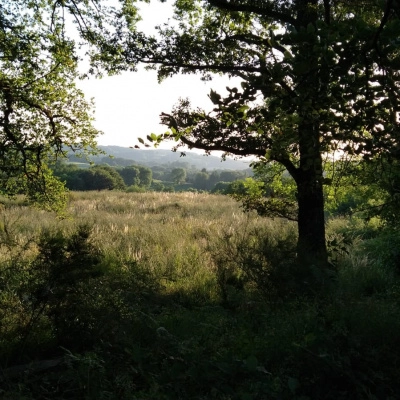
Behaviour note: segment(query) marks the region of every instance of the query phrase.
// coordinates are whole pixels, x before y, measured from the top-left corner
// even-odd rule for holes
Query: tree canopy
[[[122,1],[124,9],[124,18],[120,12],[104,6],[104,1],[95,0],[90,2],[81,0],[62,1],[38,0],[34,1],[22,0],[0,1],[0,169],[1,189],[5,194],[26,193],[33,202],[38,202],[51,208],[55,207],[57,194],[62,192],[62,185],[53,178],[47,166],[68,149],[76,150],[87,148],[95,148],[95,138],[99,133],[93,126],[92,103],[85,100],[83,93],[77,89],[75,82],[78,78],[78,45],[67,34],[66,26],[69,20],[75,22],[78,34],[89,43],[95,43],[100,47],[110,32],[129,28],[129,24],[134,16],[129,1]],[[93,48],[87,48],[95,67],[95,52]]]
[[[160,79],[179,73],[201,72],[204,80],[216,73],[239,77],[243,80],[241,87],[227,88],[227,96],[211,91],[209,96],[215,108],[210,112],[192,108],[189,100],[182,99],[172,112],[162,114],[162,121],[170,130],[162,135],[148,137],[154,144],[166,139],[179,140],[178,147],[182,144],[208,152],[218,150],[238,156],[256,156],[259,162],[276,162],[284,166],[296,183],[297,216],[299,231],[298,254],[302,264],[318,266],[328,265],[325,241],[323,185],[328,183],[323,175],[323,158],[328,154],[350,154],[369,160],[384,154],[392,156],[398,153],[399,124],[397,117],[399,106],[400,26],[398,16],[397,2],[390,0],[383,2],[372,1],[352,2],[337,0],[254,1],[250,0],[188,0],[175,2],[175,24],[160,26],[158,37],[148,37],[144,45],[133,40],[120,49],[128,63],[142,62],[158,68]]]

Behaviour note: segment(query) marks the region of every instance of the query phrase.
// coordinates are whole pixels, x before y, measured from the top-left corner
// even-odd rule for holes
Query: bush
[[[282,299],[302,294],[312,289],[307,281],[310,271],[305,271],[296,264],[296,250],[297,238],[294,229],[288,229],[284,229],[280,232],[277,230],[273,232],[266,230],[262,232],[258,231],[251,232],[245,242],[240,243],[238,249],[240,266],[247,276],[258,288],[261,293],[267,298],[271,300]]]
[[[277,222],[274,228],[270,225],[263,229],[252,229],[247,232],[245,226],[241,232],[234,231],[226,232],[209,248],[216,268],[217,281],[223,300],[227,301],[234,292],[233,288],[242,289],[246,286],[256,287],[258,291],[265,298],[272,300],[282,299],[296,295],[300,295],[312,288],[305,281],[311,271],[305,271],[296,264],[296,245],[297,241],[296,232],[293,225]]]
[[[28,273],[28,278],[22,285],[20,289],[20,295],[25,301],[25,307],[29,309],[31,317],[28,325],[27,336],[35,327],[35,323],[45,318],[50,322],[53,336],[57,343],[64,346],[77,345],[78,343],[84,345],[92,341],[91,337],[96,324],[93,320],[93,305],[89,295],[96,291],[96,278],[103,276],[102,254],[92,243],[90,239],[91,229],[88,225],[80,225],[72,234],[68,235],[59,230],[55,232],[48,230],[43,231],[38,242],[38,254],[29,266]]]
[[[146,192],[146,188],[135,185],[130,185],[126,190],[127,193],[142,193]]]

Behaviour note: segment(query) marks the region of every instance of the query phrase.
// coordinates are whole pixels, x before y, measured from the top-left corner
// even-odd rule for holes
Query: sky
[[[95,104],[95,127],[104,133],[98,139],[98,145],[114,145],[128,147],[138,144],[138,137],[144,138],[151,133],[161,134],[166,131],[167,127],[160,124],[159,115],[163,112],[170,112],[180,98],[189,98],[194,109],[200,107],[211,111],[213,104],[207,96],[211,88],[224,95],[226,86],[238,86],[238,80],[230,80],[226,77],[219,77],[209,82],[201,81],[200,75],[178,75],[158,83],[156,71],[146,71],[143,67],[139,67],[137,72],[127,72],[117,76],[105,77],[101,79],[92,78],[78,82],[78,86],[83,90],[87,98],[94,98]],[[166,21],[172,14],[171,8],[168,4],[156,2],[149,5],[140,2],[140,13],[142,20],[138,25],[138,29],[147,32],[154,32],[153,27]],[[173,147],[173,142],[167,142],[159,147],[168,148]]]
[[[218,78],[210,82],[202,82],[199,76],[193,75],[176,76],[168,79],[159,84],[155,71],[146,71],[142,68],[137,72],[129,72],[116,76],[86,80],[79,83],[79,87],[83,90],[87,98],[95,98],[95,127],[105,133],[98,138],[99,145],[115,145],[128,147],[138,144],[137,137],[145,137],[151,133],[164,133],[168,128],[160,124],[159,115],[163,112],[170,112],[179,99],[188,97],[193,107],[199,107],[209,110],[214,106],[207,96],[211,88],[223,94],[226,86],[234,86],[235,83],[226,79]]]

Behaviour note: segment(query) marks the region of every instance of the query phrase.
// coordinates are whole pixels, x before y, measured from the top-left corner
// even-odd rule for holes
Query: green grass
[[[147,193],[88,192],[70,194],[67,218],[59,219],[54,214],[25,207],[22,202],[4,202],[0,214],[0,399],[154,399],[237,400],[260,399],[396,399],[400,389],[400,288],[397,252],[393,249],[400,240],[397,233],[355,220],[338,219],[329,221],[327,228],[330,254],[337,267],[336,277],[326,293],[303,289],[294,265],[296,230],[292,223],[242,213],[239,205],[227,196],[187,193]],[[56,366],[41,369],[45,360],[60,360]]]

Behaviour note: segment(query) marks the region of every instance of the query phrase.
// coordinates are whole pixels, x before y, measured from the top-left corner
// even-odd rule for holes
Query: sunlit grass
[[[0,221],[3,221],[3,242],[0,257],[6,258],[10,256],[5,245],[8,239],[18,244],[19,252],[25,243],[33,242],[44,229],[60,229],[66,232],[72,232],[79,224],[89,224],[92,228],[92,239],[105,255],[117,265],[129,261],[140,262],[142,267],[152,271],[162,281],[166,291],[189,292],[204,287],[203,296],[215,297],[215,276],[212,272],[214,266],[208,250],[211,242],[229,232],[240,237],[247,230],[265,226],[265,219],[260,219],[254,214],[244,214],[237,202],[225,196],[217,195],[186,193],[160,193],[72,192],[65,219],[60,219],[54,214],[17,205],[9,205],[0,212]],[[30,257],[27,246],[24,256]]]

